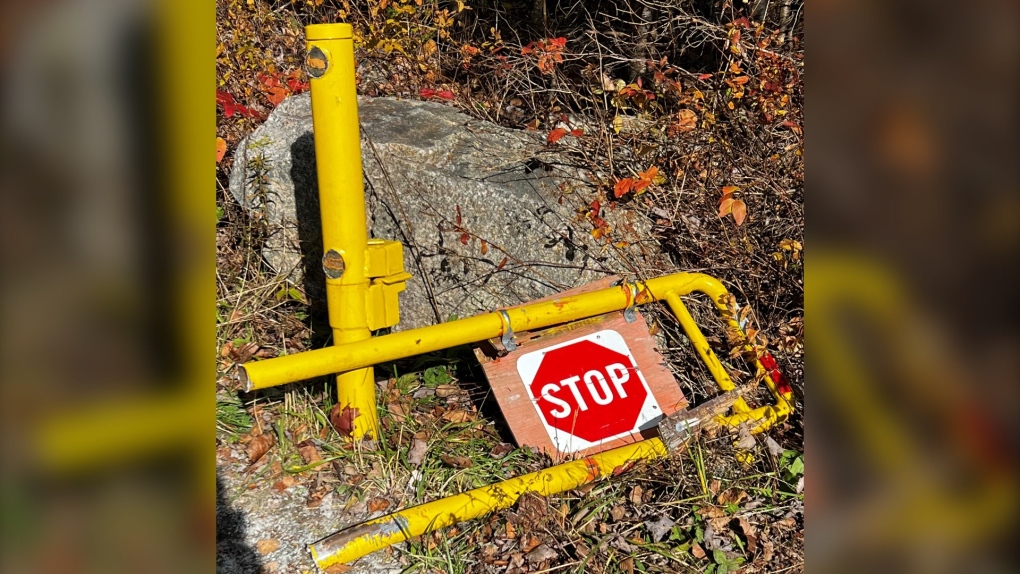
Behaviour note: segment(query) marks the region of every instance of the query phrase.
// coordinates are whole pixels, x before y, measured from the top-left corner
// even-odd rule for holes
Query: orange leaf
[[[368,500],[367,507],[369,512],[374,512],[381,511],[386,509],[390,506],[390,502],[383,498],[379,497],[375,497]]]
[[[731,194],[739,189],[737,186],[723,186],[722,191],[723,195]]]
[[[696,128],[697,124],[697,115],[692,111],[688,109],[684,109],[679,112],[679,128],[683,131],[690,131]]]
[[[634,184],[634,180],[631,178],[624,178],[619,180],[614,187],[614,195],[617,199],[621,197],[631,190]]]
[[[289,91],[285,88],[280,86],[275,86],[268,88],[266,92],[267,98],[274,106],[278,105],[289,95]]]
[[[483,255],[487,254],[488,250],[488,245],[486,241],[482,240],[481,243],[481,254]]]
[[[223,138],[217,137],[216,140],[216,162],[219,163],[224,156],[227,149],[227,144]]]
[[[567,134],[567,130],[563,128],[556,128],[549,133],[547,137],[547,142],[551,144],[558,141]]]
[[[733,208],[733,204],[735,200],[730,196],[726,196],[721,200],[719,208],[719,212],[718,216],[721,218],[727,215],[731,212]]]
[[[745,220],[747,213],[746,204],[740,199],[732,201],[732,212],[734,220],[737,226],[740,226]]]
[[[501,270],[505,267],[508,262],[508,257],[504,257],[501,261],[497,266],[497,271]]]
[[[750,77],[746,76],[740,76],[732,79],[733,83],[738,85],[742,85],[748,83]]]
[[[655,166],[650,166],[646,171],[638,173],[641,180],[650,183],[653,181],[658,174],[658,168]]]
[[[641,179],[634,184],[632,188],[635,194],[639,194],[643,193],[646,188],[651,184],[651,180]]]
[[[570,132],[570,136],[571,135],[575,137],[580,137],[584,135],[584,134],[583,130],[579,129],[575,129]]]

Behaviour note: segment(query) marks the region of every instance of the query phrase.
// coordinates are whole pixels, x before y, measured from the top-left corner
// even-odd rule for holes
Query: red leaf
[[[571,135],[575,137],[580,137],[584,135],[584,134],[583,130],[579,129],[575,129],[570,132],[570,136]]]
[[[590,204],[590,208],[594,216],[598,215],[601,209],[601,205],[600,201],[596,199]]]
[[[339,434],[345,436],[349,436],[353,433],[354,427],[354,420],[359,416],[359,409],[352,408],[348,405],[341,408],[338,402],[331,410],[329,414],[330,421]]]
[[[426,88],[422,88],[419,93],[420,97],[427,99],[436,96],[436,91],[432,89]]]
[[[624,178],[619,180],[614,187],[614,195],[617,199],[621,197],[631,190],[635,182],[632,178]]]
[[[443,99],[448,100],[454,100],[456,96],[452,91],[447,90],[443,90],[436,93],[437,96]]]
[[[462,244],[467,246],[470,240],[470,235],[467,233],[462,233],[459,239]]]
[[[565,47],[567,41],[565,37],[560,37],[556,38],[553,38],[548,41],[553,46],[557,47],[561,49]]]
[[[711,78],[712,74],[706,74],[708,73],[704,74],[701,74],[697,76],[698,80],[706,80],[710,78]]]
[[[567,130],[563,128],[556,128],[549,133],[547,137],[547,142],[550,144],[556,143],[558,141],[567,134]]]
[[[301,74],[299,70],[293,70],[286,78],[286,84],[289,90],[294,93],[300,93],[309,89],[309,82],[305,81],[301,81]]]
[[[455,223],[458,227],[462,225],[462,216],[461,209],[459,205],[456,205],[456,212]]]

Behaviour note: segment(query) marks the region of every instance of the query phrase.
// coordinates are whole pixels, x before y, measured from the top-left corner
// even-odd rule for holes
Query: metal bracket
[[[514,334],[508,313],[504,310],[500,310],[501,321],[503,324],[503,333],[501,337],[501,342],[504,348],[509,352],[511,352],[517,349],[517,345],[514,341]]]
[[[624,311],[624,318],[627,323],[631,323],[635,322],[637,318],[636,313],[636,301],[638,289],[636,284],[628,284],[628,303]]]

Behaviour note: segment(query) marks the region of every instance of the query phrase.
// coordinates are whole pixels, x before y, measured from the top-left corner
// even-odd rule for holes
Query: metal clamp
[[[624,318],[627,323],[631,323],[635,322],[637,318],[636,313],[636,301],[638,292],[638,288],[636,284],[627,284],[628,290],[627,288],[628,302],[626,307],[624,310]]]
[[[511,352],[517,349],[517,345],[514,341],[514,333],[508,312],[504,310],[500,310],[499,312],[503,326],[503,333],[501,337],[501,343],[508,352]]]

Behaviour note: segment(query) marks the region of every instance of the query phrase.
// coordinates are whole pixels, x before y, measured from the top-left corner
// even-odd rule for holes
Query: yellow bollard
[[[308,46],[306,67],[310,77],[312,110],[324,256],[322,263],[326,276],[326,296],[334,345],[342,345],[371,338],[368,317],[369,279],[366,275],[368,244],[355,78],[352,29],[349,24],[319,24],[305,27]],[[369,366],[337,375],[338,403],[356,410],[353,437],[378,436],[378,426],[373,367]]]

